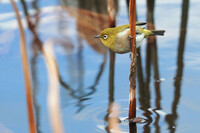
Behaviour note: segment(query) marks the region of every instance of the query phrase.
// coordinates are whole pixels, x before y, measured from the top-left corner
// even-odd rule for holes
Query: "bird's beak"
[[[101,38],[101,36],[99,35],[95,36],[93,37],[95,38]]]

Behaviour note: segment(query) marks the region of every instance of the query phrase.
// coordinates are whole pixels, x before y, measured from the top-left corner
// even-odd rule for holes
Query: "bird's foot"
[[[129,40],[134,38],[130,35],[129,34],[129,38],[128,36]]]
[[[133,54],[131,53],[130,52],[129,57],[132,61],[133,57]]]

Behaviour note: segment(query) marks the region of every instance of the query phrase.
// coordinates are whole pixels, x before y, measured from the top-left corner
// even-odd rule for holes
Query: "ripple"
[[[107,121],[111,114],[108,114],[108,106],[105,101],[102,101],[98,103],[95,103],[95,108],[94,106],[90,106],[83,110],[79,113],[75,115],[74,119],[76,120],[83,121],[93,121],[91,122],[95,124],[96,131],[99,132],[106,132],[107,126],[108,128],[108,123]],[[151,129],[152,130],[161,130],[162,126],[161,128],[162,125],[166,125],[165,120],[165,118],[167,114],[164,110],[160,109],[148,108],[146,110],[138,108],[137,109],[137,118],[141,118],[141,122],[136,124],[137,126],[137,131],[140,132],[145,132]],[[126,100],[121,100],[117,103],[122,107],[120,107],[119,116],[119,124],[118,124],[122,132],[125,133],[129,132],[129,120],[127,119],[128,117],[128,99]]]

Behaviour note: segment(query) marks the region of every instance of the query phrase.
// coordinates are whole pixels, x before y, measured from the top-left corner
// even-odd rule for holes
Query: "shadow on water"
[[[169,129],[171,133],[173,133],[175,132],[178,125],[176,123],[177,118],[178,120],[177,106],[179,103],[179,102],[181,95],[181,83],[183,74],[184,62],[183,64],[185,43],[187,28],[188,15],[189,5],[189,0],[183,0],[182,5],[182,11],[181,22],[180,33],[178,49],[177,62],[177,68],[174,84],[175,89],[174,92],[174,98],[171,110],[172,113],[167,115],[165,119],[169,125],[168,128]]]

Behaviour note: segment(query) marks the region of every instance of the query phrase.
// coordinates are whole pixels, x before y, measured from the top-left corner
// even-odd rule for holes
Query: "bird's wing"
[[[130,26],[129,24],[125,24],[127,25],[120,26],[120,32],[123,32],[131,27]],[[139,26],[137,26],[136,27],[135,31],[136,29],[135,33],[136,31],[136,35],[138,35],[143,33],[142,30],[143,29],[145,29]],[[141,23],[141,24],[145,22],[138,22],[135,24],[137,25],[137,23]]]
[[[130,25],[128,24],[126,25],[125,25],[121,31],[121,32],[125,31],[125,30],[130,28]]]
[[[148,24],[145,22],[136,22],[136,26],[140,26]],[[126,24],[125,26],[124,24],[122,31],[127,30],[125,29],[130,28],[130,24]]]

